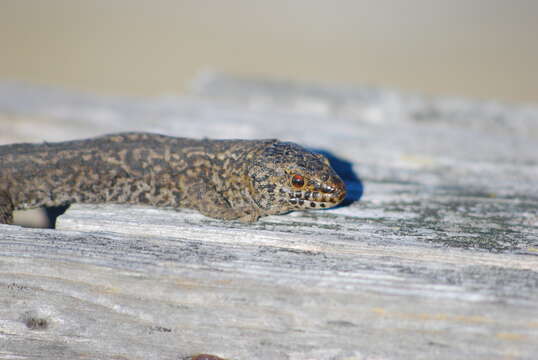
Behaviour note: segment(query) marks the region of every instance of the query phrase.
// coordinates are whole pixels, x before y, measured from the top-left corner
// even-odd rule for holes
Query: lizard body
[[[227,220],[238,219],[244,222],[255,222],[260,216],[285,213],[294,210],[331,207],[341,202],[346,193],[344,184],[323,156],[309,151],[296,144],[274,140],[220,140],[179,138],[147,133],[121,133],[83,140],[35,144],[25,143],[0,146],[0,223],[12,223],[14,210],[79,203],[113,203],[146,204],[158,207],[189,208],[196,209],[206,216]]]

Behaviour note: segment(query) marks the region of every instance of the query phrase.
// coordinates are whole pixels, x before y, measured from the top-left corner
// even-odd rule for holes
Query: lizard
[[[346,195],[345,184],[332,168],[327,158],[291,142],[282,142],[275,139],[253,140],[219,140],[182,138],[150,133],[131,132],[106,135],[93,138],[52,143],[19,143],[0,146],[0,224],[13,224],[13,210],[67,205],[73,203],[91,203],[145,204],[157,207],[186,208],[195,209],[208,217],[252,223],[262,216],[287,213],[296,210],[328,208],[340,204]]]

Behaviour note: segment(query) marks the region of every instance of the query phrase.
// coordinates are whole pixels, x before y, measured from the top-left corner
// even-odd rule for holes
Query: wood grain
[[[65,129],[64,138],[86,137],[89,127],[96,134],[114,130],[152,130],[172,135],[224,137],[278,137],[329,152],[340,164],[351,191],[351,201],[336,209],[267,217],[252,225],[210,219],[190,210],[162,210],[133,206],[72,206],[58,220],[56,230],[0,225],[0,358],[117,359],[177,359],[197,353],[209,353],[231,359],[455,359],[532,359],[538,351],[538,138],[538,110],[445,99],[430,100],[370,89],[349,89],[282,84],[215,76],[198,87],[197,98],[152,99],[142,102],[4,85],[0,87],[2,136],[57,139],[59,129]],[[40,124],[40,132],[31,130],[32,120]]]

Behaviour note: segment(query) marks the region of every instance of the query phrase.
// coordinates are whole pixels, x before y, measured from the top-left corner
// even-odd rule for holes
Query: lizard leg
[[[223,196],[210,186],[203,182],[199,182],[188,186],[187,194],[186,198],[192,208],[196,209],[204,215],[209,217],[227,220],[238,220],[244,223],[251,223],[256,221],[261,216],[255,209],[250,206],[238,207],[232,207]]]
[[[13,215],[14,207],[10,197],[6,190],[0,190],[0,224],[12,224],[13,222]]]

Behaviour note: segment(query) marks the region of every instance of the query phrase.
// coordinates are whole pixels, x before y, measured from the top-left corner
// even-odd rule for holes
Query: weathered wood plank
[[[1,141],[18,140],[59,140],[125,130],[151,130],[172,135],[257,138],[278,137],[329,152],[350,188],[350,201],[341,208],[269,217],[251,225],[213,220],[189,210],[174,211],[132,206],[72,206],[58,221],[58,230],[29,229],[0,225],[0,358],[85,358],[174,359],[201,351],[235,359],[299,359],[496,358],[533,359],[538,347],[538,109],[461,101],[432,100],[369,89],[314,87],[213,76],[198,84],[197,98],[165,98],[140,101],[96,97],[0,84]]]
[[[440,358],[459,357],[486,358],[511,355],[530,356],[536,349],[538,324],[532,314],[538,314],[535,257],[485,253],[478,257],[460,249],[421,249],[398,245],[384,246],[322,235],[275,232],[260,224],[255,237],[242,225],[197,225],[199,214],[113,207],[100,209],[101,218],[92,220],[104,231],[78,231],[24,230],[3,226],[2,292],[11,306],[1,315],[11,336],[20,340],[35,333],[47,344],[62,344],[69,357],[84,352],[103,357],[147,358],[156,355],[165,358],[196,352],[209,352],[232,358],[258,357],[262,359],[281,358],[295,353],[316,358],[316,350],[324,358],[354,354],[376,354],[383,358],[407,357],[411,353],[417,358],[430,358],[432,353],[446,354]],[[52,325],[44,331],[26,329],[21,319],[28,313],[44,318]],[[72,218],[93,218],[94,209],[81,208],[70,211]],[[25,347],[39,353],[41,346],[25,340]],[[146,226],[137,228],[133,215]],[[302,220],[292,217],[288,226]],[[75,340],[82,335],[83,345]]]

